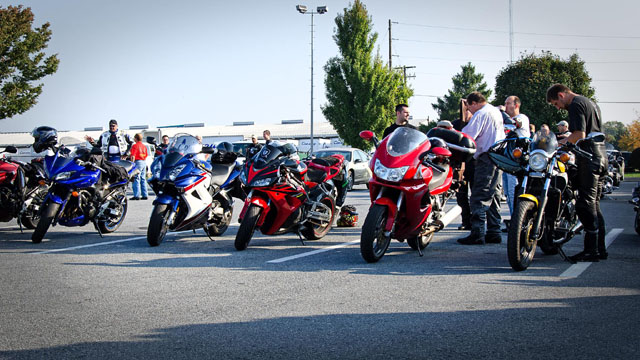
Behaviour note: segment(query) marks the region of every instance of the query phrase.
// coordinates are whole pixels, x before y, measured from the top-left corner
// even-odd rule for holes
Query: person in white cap
[[[559,140],[567,138],[571,133],[568,128],[568,122],[563,120],[564,121],[560,121],[557,125],[558,131],[556,134],[557,139]]]
[[[255,134],[251,135],[251,139],[252,143],[247,146],[245,153],[245,157],[248,159],[252,157],[259,152],[262,147],[262,145],[258,142],[257,137]]]
[[[442,128],[449,129],[453,129],[453,126],[451,122],[447,120],[442,120],[437,123],[437,127]]]

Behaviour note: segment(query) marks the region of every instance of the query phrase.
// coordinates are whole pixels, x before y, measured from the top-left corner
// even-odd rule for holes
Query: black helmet
[[[34,137],[33,149],[38,153],[50,148],[54,147],[57,143],[57,132],[54,128],[46,126],[36,127],[32,132],[32,136]]]
[[[216,145],[216,151],[211,157],[211,163],[222,163],[226,164],[235,162],[237,155],[233,150],[233,145],[228,142],[222,142]]]

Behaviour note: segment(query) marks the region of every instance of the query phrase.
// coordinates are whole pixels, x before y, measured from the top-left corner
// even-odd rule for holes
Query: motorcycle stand
[[[558,246],[558,251],[561,257],[566,261],[572,264],[576,264],[577,262],[570,259],[563,250],[562,247]]]
[[[303,246],[307,246],[306,245],[304,241],[303,237],[300,231],[300,227],[298,226],[296,230],[296,234],[298,235],[299,239]]]
[[[98,220],[95,218],[94,217],[93,222],[95,228],[98,232],[101,238],[103,238],[103,235],[100,229],[98,224]]]

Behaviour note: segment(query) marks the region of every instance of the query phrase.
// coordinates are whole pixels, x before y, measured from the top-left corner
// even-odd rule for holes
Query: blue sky
[[[29,131],[38,125],[50,125],[62,130],[78,130],[91,126],[105,126],[110,118],[118,119],[121,128],[146,124],[153,126],[203,122],[208,125],[229,125],[236,121],[253,121],[257,124],[277,123],[285,119],[303,119],[308,124],[310,115],[310,16],[297,13],[294,5],[301,3],[310,6],[328,5],[329,13],[315,16],[315,112],[314,121],[325,121],[319,107],[325,103],[323,65],[339,52],[332,39],[335,16],[349,5],[348,1],[301,2],[280,0],[243,2],[195,0],[176,1],[158,0],[56,0],[13,1],[1,0],[2,7],[21,4],[33,8],[36,26],[50,21],[53,35],[46,53],[57,53],[61,61],[58,72],[44,79],[44,90],[37,105],[22,115],[1,121],[1,131]],[[509,0],[459,1],[397,1],[364,0],[379,36],[378,43],[381,56],[388,61],[388,20],[392,19],[393,66],[417,66],[408,72],[416,77],[409,80],[416,94],[409,102],[414,118],[437,117],[430,104],[436,101],[432,96],[443,96],[452,85],[451,77],[460,71],[460,66],[471,61],[492,88],[495,84],[495,76],[509,62]],[[640,102],[640,29],[637,25],[640,2],[635,0],[585,1],[513,0],[514,50],[516,59],[522,51],[537,52],[547,49],[565,58],[575,51],[586,61],[606,121],[630,122],[639,118],[640,104],[614,104],[609,102]]]

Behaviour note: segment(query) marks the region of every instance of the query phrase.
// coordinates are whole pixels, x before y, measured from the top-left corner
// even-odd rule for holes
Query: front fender
[[[537,209],[539,207],[539,203],[537,198],[533,195],[529,194],[522,194],[517,198],[524,199],[525,199],[534,203]]]
[[[379,205],[388,207],[387,218],[385,225],[385,231],[391,231],[395,219],[397,214],[397,206],[395,202],[390,199],[385,197],[377,198],[373,203]]]
[[[167,195],[158,195],[153,202],[153,205],[162,204],[167,205],[171,204],[174,200],[174,197]]]

